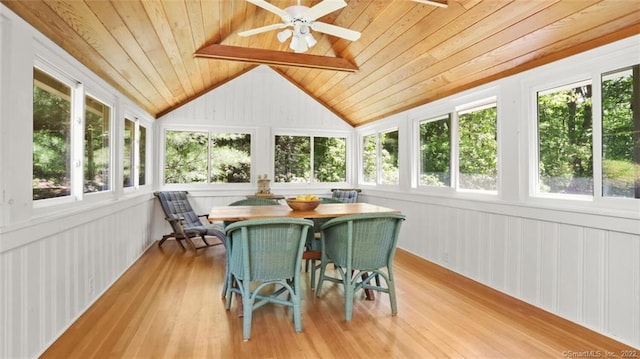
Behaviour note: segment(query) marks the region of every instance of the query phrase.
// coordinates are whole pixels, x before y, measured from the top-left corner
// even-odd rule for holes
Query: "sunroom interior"
[[[640,348],[640,168],[640,102],[640,3],[631,1],[601,1],[603,17],[624,6],[612,31],[577,44],[569,51],[552,52],[483,78],[471,78],[467,84],[432,89],[428,99],[413,93],[433,84],[427,78],[399,98],[366,92],[373,100],[352,94],[331,108],[333,93],[320,98],[295,80],[331,79],[326,71],[251,64],[216,84],[180,98],[152,102],[157,93],[144,94],[147,83],[134,90],[115,66],[96,71],[94,64],[111,62],[65,48],[79,39],[83,28],[61,27],[53,38],[51,22],[37,20],[34,14],[51,19],[51,8],[39,1],[27,16],[19,2],[1,1],[0,16],[0,357],[38,357],[169,230],[152,192],[162,190],[187,190],[196,210],[205,213],[213,206],[222,206],[256,192],[258,176],[269,176],[273,193],[289,197],[307,193],[329,197],[333,188],[359,188],[361,201],[397,209],[406,215],[397,248],[631,347]],[[36,90],[68,100],[71,115],[65,167],[68,183],[63,190],[38,179],[35,171],[47,152],[35,147],[60,148],[50,140],[38,144],[36,135],[51,124],[34,122]],[[586,177],[563,183],[548,171],[562,146],[541,116],[553,110],[559,94],[572,97],[570,109],[590,119],[572,126],[581,127],[586,153],[572,155],[590,162],[572,161],[563,166],[588,167]],[[341,174],[336,177],[319,170],[293,179],[279,167],[278,156],[288,147],[299,149],[305,144],[309,163],[322,162],[311,154],[325,141],[340,148],[343,162],[326,164]],[[611,124],[612,101],[628,112],[626,151],[631,180],[610,170]],[[108,163],[108,180],[87,184],[86,128],[93,117],[106,145],[94,153]],[[231,140],[249,154],[236,177],[215,173],[216,158],[230,155],[215,146],[216,139]],[[347,43],[335,42],[332,47],[366,71]],[[428,9],[441,12],[484,5],[480,2],[449,0],[449,8]],[[363,31],[363,40],[372,29],[356,21],[344,23]],[[440,153],[428,145],[443,130]],[[213,74],[212,68],[226,60],[199,64]],[[442,154],[444,167],[427,168]],[[421,4],[402,2],[408,12]],[[566,1],[548,1],[544,8],[562,4]],[[629,85],[621,90],[614,86],[622,80]],[[113,34],[120,29],[101,24]],[[302,71],[315,71],[313,76],[302,76]],[[388,101],[382,110],[373,104]],[[446,70],[440,77],[456,77]],[[476,157],[481,150],[490,154]]]

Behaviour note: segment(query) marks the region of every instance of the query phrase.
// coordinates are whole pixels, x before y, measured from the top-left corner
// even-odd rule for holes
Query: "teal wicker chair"
[[[232,281],[226,301],[226,309],[230,310],[233,293],[241,294],[243,309],[243,337],[245,341],[251,337],[252,312],[266,303],[274,303],[293,307],[294,324],[296,332],[301,332],[301,296],[300,275],[303,250],[308,231],[312,230],[313,222],[305,219],[289,218],[267,218],[241,221],[230,224],[227,228],[227,248],[230,254],[229,270]],[[288,293],[288,299],[278,297],[284,293]]]
[[[226,235],[223,227],[219,224],[213,224],[205,223],[200,219],[208,216],[205,214],[197,215],[189,203],[186,191],[165,191],[163,192],[155,192],[154,194],[158,199],[167,220],[171,226],[172,232],[163,236],[157,245],[161,246],[168,239],[173,237],[184,250],[185,248],[182,242],[184,240],[195,250],[221,244],[219,243],[209,243],[205,236],[216,236],[224,245]],[[191,239],[199,236],[205,244],[202,246],[196,246]]]
[[[277,201],[271,199],[263,198],[252,198],[246,199],[238,200],[229,204],[229,206],[237,206],[270,205],[280,205]],[[230,274],[228,266],[229,262],[229,251],[227,250],[225,277],[224,284],[223,282],[222,296],[224,299],[227,295],[227,291],[229,287],[230,283]],[[233,222],[225,221],[224,226],[225,228]]]
[[[373,213],[346,216],[335,218],[324,224],[321,229],[321,249],[322,255],[319,278],[316,290],[316,296],[320,297],[323,281],[332,281],[344,284],[345,302],[345,320],[349,322],[352,318],[353,301],[355,293],[361,289],[370,289],[389,294],[392,314],[397,314],[397,308],[393,269],[393,259],[402,221],[406,219],[404,215],[395,213]],[[333,262],[341,278],[326,277],[326,267],[329,262]],[[386,288],[381,285],[378,277],[384,277],[386,284]],[[370,283],[375,278],[376,284]]]

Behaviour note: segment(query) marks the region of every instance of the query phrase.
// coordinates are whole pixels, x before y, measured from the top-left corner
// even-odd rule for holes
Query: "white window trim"
[[[253,127],[212,126],[202,125],[190,125],[186,126],[174,125],[167,125],[159,127],[159,138],[158,155],[160,167],[158,170],[158,176],[159,186],[164,190],[173,190],[177,189],[184,190],[196,190],[218,188],[216,189],[235,190],[245,190],[249,188],[254,189],[257,184],[256,154],[257,152],[257,129]],[[197,183],[167,184],[164,180],[165,176],[166,136],[166,131],[206,132],[208,136],[212,133],[243,133],[251,135],[251,175],[249,183]],[[207,177],[207,181],[210,181],[210,174],[208,169]]]
[[[317,188],[327,188],[344,187],[349,186],[349,180],[353,175],[354,161],[353,150],[353,137],[351,132],[345,131],[323,130],[295,129],[287,128],[272,128],[269,138],[269,143],[270,163],[268,175],[270,179],[275,177],[275,150],[274,146],[275,140],[275,136],[288,136],[313,137],[333,137],[346,139],[346,182],[321,182],[299,183],[281,183],[271,182],[271,187],[277,189],[306,189],[310,187]]]

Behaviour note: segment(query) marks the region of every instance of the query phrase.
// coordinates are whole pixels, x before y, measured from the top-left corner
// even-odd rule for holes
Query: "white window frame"
[[[83,197],[83,145],[82,141],[84,128],[83,124],[84,120],[84,88],[81,82],[75,80],[70,76],[51,65],[43,59],[39,58],[35,59],[33,67],[45,72],[57,80],[71,88],[71,110],[70,135],[71,133],[69,162],[70,170],[70,196],[58,197],[36,200],[31,200],[34,209],[43,208],[81,201]],[[33,122],[33,118],[29,119]]]
[[[270,169],[269,178],[275,178],[275,137],[278,136],[317,137],[333,137],[346,139],[346,182],[319,182],[293,183],[271,182],[271,187],[276,189],[291,188],[307,188],[311,186],[315,188],[329,188],[344,187],[348,186],[349,180],[352,176],[353,167],[352,140],[352,136],[351,132],[339,131],[313,130],[308,130],[281,128],[275,128],[271,130],[270,143],[271,148]],[[313,178],[313,154],[310,161],[311,167],[311,175]]]
[[[226,190],[241,190],[254,189],[257,184],[257,162],[256,158],[257,150],[257,132],[256,128],[250,127],[236,127],[214,126],[192,125],[188,126],[166,125],[159,128],[159,146],[158,150],[160,167],[158,171],[158,178],[159,184],[164,190],[187,189],[222,188]],[[207,183],[165,183],[166,131],[204,132],[206,132],[209,140],[211,133],[238,133],[249,134],[251,137],[251,171],[250,182],[246,183],[209,183],[210,179],[209,162],[210,153],[207,153]]]
[[[585,211],[586,210],[601,213],[606,212],[612,214],[637,213],[640,208],[640,200],[631,198],[611,197],[602,197],[602,109],[601,76],[612,71],[631,66],[639,63],[637,56],[630,56],[630,49],[622,49],[615,52],[602,55],[583,63],[577,68],[567,60],[562,68],[556,67],[553,72],[546,72],[543,77],[539,75],[534,79],[522,81],[522,100],[523,112],[527,121],[526,132],[526,144],[522,147],[526,154],[528,165],[526,169],[525,183],[521,187],[526,189],[523,195],[527,203],[546,207]],[[593,177],[593,196],[538,193],[538,154],[537,129],[538,124],[537,111],[537,92],[590,80],[592,85],[592,107],[593,121],[592,125]]]
[[[80,142],[82,154],[81,152],[82,191],[82,195],[81,199],[86,199],[99,197],[108,194],[110,195],[116,191],[117,187],[115,179],[117,173],[116,169],[117,165],[116,155],[117,131],[115,126],[116,110],[116,101],[115,97],[95,87],[85,86],[85,89],[82,100],[82,124],[81,129],[82,133],[80,138],[83,140]],[[89,193],[84,193],[84,135],[86,123],[84,103],[87,95],[99,101],[110,108],[109,119],[109,190]]]
[[[358,183],[367,186],[374,186],[380,188],[399,188],[402,182],[402,178],[401,153],[398,154],[398,164],[399,174],[398,183],[394,184],[386,184],[382,183],[382,169],[381,146],[381,134],[398,131],[399,151],[401,151],[402,144],[399,142],[402,140],[401,131],[401,126],[397,124],[393,124],[381,128],[360,133],[358,136],[358,155],[360,159],[358,169]],[[364,181],[364,174],[363,139],[368,136],[375,136],[376,142],[376,182],[374,183]]]
[[[122,154],[120,163],[118,164],[119,168],[119,174],[117,183],[122,187],[125,193],[139,190],[150,187],[150,179],[151,177],[149,173],[150,165],[150,145],[152,133],[150,129],[151,127],[141,122],[143,122],[138,115],[130,112],[126,112],[122,119],[122,124],[118,130],[119,135],[122,139]],[[124,187],[124,133],[126,120],[132,121],[134,124],[134,132],[133,147],[132,149],[134,153],[133,160],[134,162],[131,167],[132,177],[134,181],[133,186]],[[140,160],[140,129],[141,127],[145,128],[146,133],[145,154],[145,184],[141,186],[139,182]]]

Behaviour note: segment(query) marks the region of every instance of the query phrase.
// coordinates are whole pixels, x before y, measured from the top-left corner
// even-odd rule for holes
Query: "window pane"
[[[366,183],[377,183],[377,137],[374,133],[373,135],[363,136],[363,151],[362,155],[363,167],[363,181]]]
[[[398,131],[396,130],[381,134],[381,149],[382,179],[381,184],[398,184],[399,182],[398,153],[399,155],[398,146]]]
[[[70,180],[71,176],[70,163],[71,113],[71,88],[40,70],[34,67],[33,102],[33,199],[36,200],[70,195]]]
[[[104,191],[109,190],[110,154],[109,143],[111,108],[99,101],[89,96],[85,96],[85,103],[84,162],[84,193]]]
[[[138,149],[139,151],[138,172],[139,182],[139,186],[142,186],[146,184],[146,136],[146,128],[142,126],[139,126],[139,134],[140,132]]]
[[[603,76],[602,81],[602,179],[602,196],[640,198],[640,111],[633,110],[640,107],[640,93],[633,93],[638,90],[640,81],[639,64],[634,67]]]
[[[275,182],[285,182],[306,183],[310,182],[310,175],[311,171],[310,166],[311,141],[310,137],[292,136],[275,136]]]
[[[591,83],[584,83],[538,93],[539,179],[539,192],[550,193],[593,195],[592,117]]]
[[[497,116],[496,103],[489,106],[485,106],[467,111],[458,113],[459,123],[459,187],[463,189],[486,190],[493,191],[497,190]]]
[[[249,183],[251,179],[251,134],[227,133],[225,134],[211,134],[211,182],[216,183]]]
[[[208,132],[173,131],[167,131],[165,141],[165,183],[207,183]]]
[[[420,123],[420,173],[419,184],[425,186],[450,186],[450,139],[451,127],[450,115],[442,118]]]
[[[316,182],[346,182],[346,138],[330,137],[314,137],[314,176]]]
[[[135,162],[134,163],[134,159],[135,123],[129,119],[125,119],[124,136],[123,166],[123,184],[125,188],[134,186],[134,176],[132,166]]]

